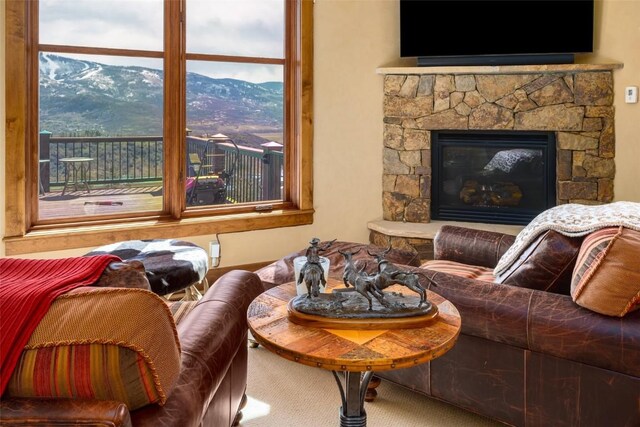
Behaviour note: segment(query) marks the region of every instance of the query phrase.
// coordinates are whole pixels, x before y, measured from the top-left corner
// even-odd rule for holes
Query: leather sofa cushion
[[[434,258],[438,260],[447,260],[454,261],[466,264],[494,268],[498,262],[508,249],[514,242],[515,236],[500,233],[448,225],[443,225],[437,233],[434,239]]]
[[[570,290],[571,277],[583,237],[569,237],[552,230],[544,233],[529,246],[507,271],[495,278],[497,283],[568,295]]]
[[[174,321],[168,308],[162,299],[150,291],[140,289],[83,287],[72,291],[57,298],[30,338],[10,379],[6,391],[7,397],[71,398],[123,401],[131,410],[153,403],[164,404],[178,377],[180,369],[180,346]]]
[[[427,269],[444,273],[452,274],[461,277],[489,282],[493,282],[494,280],[493,269],[486,267],[469,265],[453,261],[441,260],[429,260],[422,264],[421,267]]]
[[[588,235],[582,244],[574,271],[571,286],[571,296],[576,303],[586,308],[602,314],[621,317],[632,311],[640,308],[640,232],[622,227],[614,227],[599,230]]]

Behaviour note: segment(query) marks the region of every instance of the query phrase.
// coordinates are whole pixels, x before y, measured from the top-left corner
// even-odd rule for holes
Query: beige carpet
[[[247,427],[287,427],[294,426],[315,427],[338,426],[340,401],[337,385],[330,371],[309,367],[283,359],[260,346],[256,349],[249,349],[248,403],[243,412],[244,416],[240,425]],[[448,427],[503,426],[498,423],[438,401],[426,397],[384,381],[378,388],[378,397],[373,403],[364,403],[367,414],[368,427]]]

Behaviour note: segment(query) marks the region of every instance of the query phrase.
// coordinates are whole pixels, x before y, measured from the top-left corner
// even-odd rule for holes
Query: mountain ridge
[[[50,53],[40,53],[40,129],[50,131],[56,136],[76,134],[87,134],[107,136],[134,135],[162,135],[163,105],[163,71],[147,67],[110,65],[97,62],[72,58]],[[191,72],[187,72],[187,126],[195,136],[220,132],[230,134],[281,133],[283,128],[283,84],[279,82],[254,83],[230,78],[214,78]]]

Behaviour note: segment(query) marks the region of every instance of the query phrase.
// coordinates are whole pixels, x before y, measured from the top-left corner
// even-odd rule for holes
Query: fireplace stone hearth
[[[621,65],[570,64],[534,66],[385,68],[377,71],[384,75],[383,219],[388,221],[427,223],[431,221],[432,174],[431,132],[435,130],[493,130],[552,131],[556,141],[555,182],[556,204],[571,203],[601,204],[613,200],[614,159],[615,151],[613,93],[613,71]]]

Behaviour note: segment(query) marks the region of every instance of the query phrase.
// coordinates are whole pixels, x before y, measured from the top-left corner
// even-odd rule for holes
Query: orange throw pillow
[[[632,311],[640,308],[640,232],[625,228],[605,228],[592,233],[583,241],[574,270],[571,286],[571,296],[578,305],[602,314],[621,317]]]

